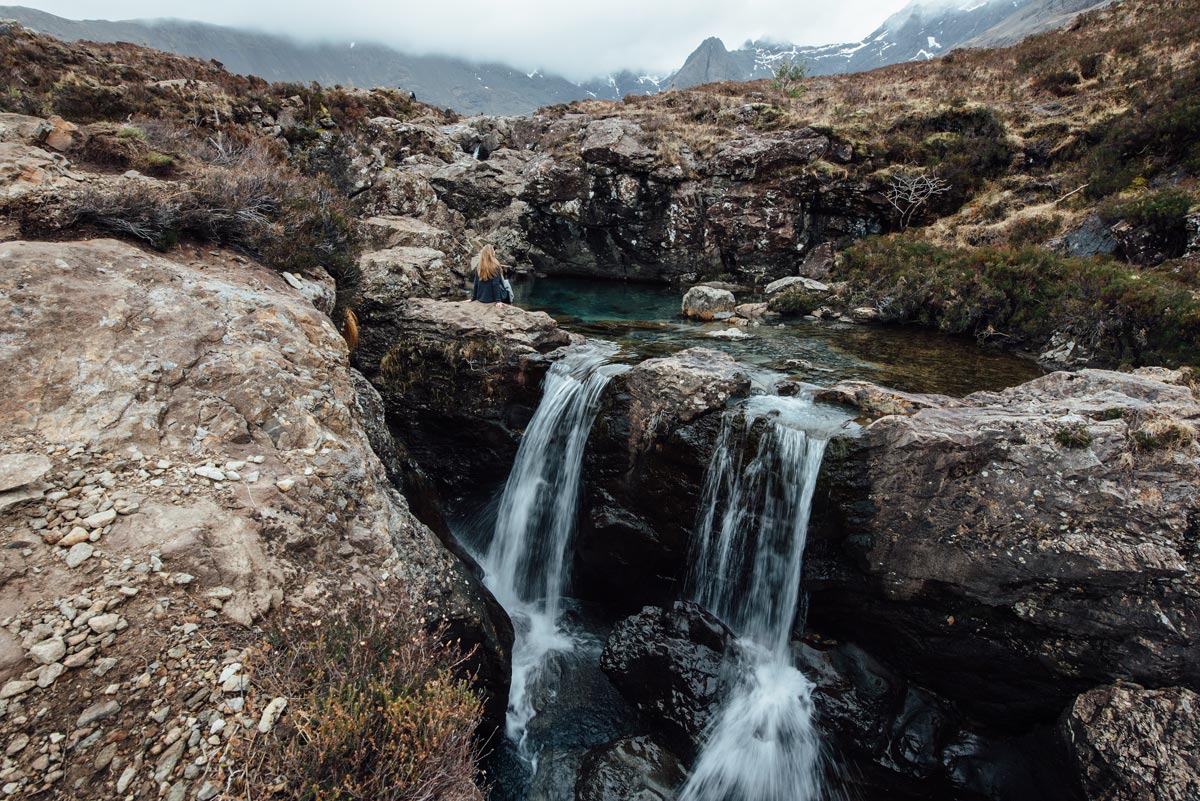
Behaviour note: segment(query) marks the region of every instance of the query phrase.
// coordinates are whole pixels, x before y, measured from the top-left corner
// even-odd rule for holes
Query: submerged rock
[[[651,736],[642,735],[623,738],[607,745],[593,749],[585,756],[575,787],[574,801],[674,801],[677,797],[677,790],[687,776],[677,757]]]

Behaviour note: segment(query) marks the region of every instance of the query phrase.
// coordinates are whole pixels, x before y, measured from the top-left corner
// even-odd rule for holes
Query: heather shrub
[[[233,785],[246,797],[263,798],[262,788],[273,790],[266,797],[284,797],[303,801],[402,800],[481,801],[483,796],[475,781],[479,753],[474,734],[482,709],[461,666],[465,657],[453,643],[445,643],[443,630],[428,631],[416,610],[396,592],[359,597],[317,619],[296,613],[282,618],[266,632],[267,649],[255,667],[255,682],[288,700],[287,713],[269,734],[243,746],[247,770]]]
[[[1163,271],[1143,271],[1112,260],[1067,258],[1036,247],[988,247],[961,249],[938,246],[912,235],[865,239],[844,252],[839,272],[849,283],[845,296],[854,304],[878,307],[884,321],[921,324],[954,334],[967,334],[982,338],[1000,337],[1032,347],[1041,347],[1055,331],[1068,332],[1082,344],[1102,354],[1111,363],[1187,365],[1200,364],[1200,303],[1184,280]]]

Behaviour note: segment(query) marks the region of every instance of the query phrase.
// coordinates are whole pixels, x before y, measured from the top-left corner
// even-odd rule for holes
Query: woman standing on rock
[[[496,256],[494,248],[491,244],[485,244],[480,253],[472,287],[471,300],[486,303],[512,303],[513,295],[510,283],[503,273],[503,269]]]

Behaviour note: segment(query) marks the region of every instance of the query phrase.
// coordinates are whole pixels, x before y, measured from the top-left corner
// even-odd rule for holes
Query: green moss
[[[784,315],[799,316],[810,314],[825,303],[825,296],[802,288],[793,288],[778,293],[768,299],[767,303],[770,310]]]
[[[1061,428],[1055,431],[1053,436],[1055,441],[1062,447],[1076,449],[1089,447],[1094,439],[1085,425],[1073,425]]]

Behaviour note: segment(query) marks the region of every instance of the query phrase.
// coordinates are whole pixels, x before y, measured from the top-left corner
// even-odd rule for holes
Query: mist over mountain
[[[537,108],[582,99],[619,99],[630,94],[653,94],[668,88],[683,88],[718,81],[747,81],[771,76],[782,61],[801,61],[812,76],[860,71],[899,62],[935,58],[958,46],[991,46],[1015,41],[1030,33],[1065,24],[1079,12],[1108,0],[963,0],[959,2],[915,2],[890,17],[869,36],[858,42],[813,46],[755,40],[731,51],[716,37],[705,39],[678,70],[669,76],[649,75],[630,69],[580,83],[538,70],[527,72],[500,63],[475,63],[447,56],[409,54],[382,44],[365,42],[307,43],[277,35],[184,20],[70,20],[23,6],[0,6],[0,16],[66,41],[128,42],[178,54],[218,61],[232,71],[275,81],[292,81],[364,87],[385,86],[413,92],[420,100],[468,114],[525,114]]]

